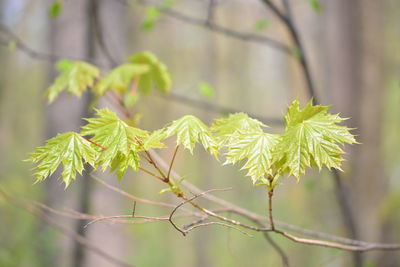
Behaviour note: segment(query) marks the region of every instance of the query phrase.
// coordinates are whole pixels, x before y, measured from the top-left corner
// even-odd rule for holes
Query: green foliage
[[[298,178],[304,173],[306,167],[317,166],[320,170],[324,164],[329,168],[340,169],[343,151],[339,146],[345,143],[351,144],[356,142],[353,135],[349,131],[348,127],[336,125],[344,120],[337,115],[327,114],[328,107],[319,105],[313,106],[311,101],[301,110],[298,100],[295,100],[289,108],[285,117],[286,129],[281,141],[277,146],[274,155],[276,167],[279,173],[287,173]]]
[[[186,115],[186,116],[174,121],[166,128],[165,133],[167,137],[177,134],[177,145],[181,144],[192,153],[196,143],[200,141],[206,150],[207,150],[213,155],[217,158],[218,152],[218,146],[216,142],[212,136],[212,134],[208,127],[200,120],[194,116],[190,115]]]
[[[317,0],[310,0],[310,4],[312,8],[316,13],[320,13],[321,11],[321,5],[319,1]]]
[[[103,147],[103,151],[100,156],[97,163],[102,165],[102,169],[104,170],[109,167],[113,170],[118,169],[117,173],[120,179],[121,178],[129,166],[134,170],[137,170],[139,166],[139,158],[137,153],[142,150],[138,141],[147,136],[148,135],[147,131],[132,127],[127,124],[123,121],[113,112],[107,109],[96,110],[97,118],[86,119],[89,123],[82,127],[82,135],[94,136],[90,140]]]
[[[165,65],[158,60],[156,56],[149,52],[143,52],[132,56],[129,63],[123,64],[113,69],[103,78],[99,79],[100,72],[98,68],[90,64],[80,61],[60,60],[57,64],[57,68],[60,73],[53,83],[46,91],[46,97],[50,103],[54,101],[63,90],[79,97],[90,86],[97,97],[93,102],[94,107],[97,103],[98,99],[108,91],[113,90],[120,94],[124,94],[123,101],[126,107],[131,107],[136,103],[139,97],[136,92],[145,94],[149,93],[153,87],[164,93],[169,92],[172,85],[172,79]]]
[[[144,94],[148,94],[153,87],[161,92],[165,93],[170,91],[172,85],[172,81],[171,76],[166,67],[164,63],[163,63],[153,54],[149,52],[142,52],[135,55],[130,58],[130,62],[136,64],[145,64],[149,66],[150,70],[140,77],[140,80],[138,86],[139,91]]]
[[[108,168],[117,173],[120,180],[130,166],[135,172],[140,166],[139,152],[166,147],[162,141],[176,134],[176,145],[182,145],[192,153],[196,143],[200,142],[204,148],[217,158],[220,150],[226,159],[224,164],[234,164],[244,162],[242,169],[247,170],[247,176],[251,177],[254,184],[266,186],[271,189],[276,186],[278,178],[285,174],[292,175],[298,179],[305,171],[307,167],[317,166],[320,170],[323,166],[340,169],[343,151],[340,145],[357,143],[347,127],[338,125],[344,120],[337,115],[329,114],[327,106],[313,105],[311,101],[301,110],[299,100],[295,100],[288,108],[285,118],[286,127],[283,134],[271,134],[264,132],[266,125],[244,113],[232,114],[225,118],[221,118],[214,121],[210,128],[199,119],[191,115],[184,116],[172,122],[164,128],[157,130],[152,133],[130,126],[119,118],[115,113],[107,109],[96,110],[97,117],[86,119],[88,123],[82,127],[81,135],[74,133],[66,133],[49,140],[46,146],[37,148],[29,160],[38,163],[35,174],[39,182],[54,172],[61,162],[64,167],[62,177],[67,186],[75,176],[77,172],[81,173],[83,169],[83,161],[88,162],[96,169],[100,165],[103,171]],[[90,136],[89,140],[80,136]],[[174,192],[179,188],[170,188]]]
[[[145,64],[136,64],[128,63],[117,67],[111,71],[95,85],[93,89],[96,94],[100,96],[104,94],[107,90],[114,90],[120,93],[124,93],[128,91],[130,86],[131,82],[150,70],[149,66]]]
[[[95,163],[99,153],[93,148],[89,141],[85,139],[78,134],[73,132],[66,132],[68,133],[59,134],[55,137],[47,141],[46,145],[38,148],[33,152],[28,160],[36,163],[40,162],[36,168],[35,175],[38,182],[43,180],[55,172],[59,165],[62,163],[63,169],[61,176],[63,181],[67,187],[70,183],[70,182],[76,178],[76,171],[81,175],[84,168],[84,161],[95,167]]]
[[[226,118],[221,118],[214,121],[210,128],[214,135],[215,140],[217,141],[220,147],[224,145],[228,142],[233,142],[237,138],[237,134],[262,132],[262,127],[267,127],[263,123],[255,119],[251,118],[245,113],[234,113],[236,114],[231,114]]]
[[[143,30],[148,31],[152,30],[154,27],[160,15],[160,11],[158,8],[154,7],[147,7],[145,10],[145,15],[141,25]]]
[[[48,10],[48,15],[49,13],[50,18],[54,19],[58,18],[58,17],[61,13],[63,9],[63,2],[60,0],[55,0],[50,6]]]
[[[57,67],[60,73],[52,85],[47,89],[46,96],[49,102],[53,102],[62,91],[66,89],[70,93],[79,97],[80,97],[87,87],[93,86],[95,79],[99,77],[99,69],[92,65],[85,62],[77,61],[62,60],[58,62]]]
[[[215,94],[215,90],[210,84],[203,82],[200,84],[198,89],[200,94],[206,98],[207,98],[211,100],[214,98]]]
[[[273,159],[272,156],[272,151],[280,140],[280,136],[266,133],[259,131],[255,131],[250,133],[239,133],[227,146],[228,150],[226,154],[226,160],[225,164],[236,163],[246,159],[247,160],[242,169],[247,169],[248,171],[247,176],[251,177],[254,184],[258,182],[269,184],[268,180],[264,180],[265,176],[270,177],[275,177],[275,171],[272,166]]]

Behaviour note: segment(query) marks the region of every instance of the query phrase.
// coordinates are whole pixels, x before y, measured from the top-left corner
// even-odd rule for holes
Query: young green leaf
[[[310,0],[310,4],[312,8],[316,13],[320,13],[321,11],[321,5],[319,1],[317,0]]]
[[[52,85],[47,89],[46,96],[49,102],[53,102],[60,93],[65,89],[70,93],[79,97],[80,97],[87,87],[93,86],[95,79],[99,77],[99,69],[93,65],[83,62],[77,61],[62,60],[58,62],[57,67],[60,73]]]
[[[126,155],[120,152],[117,152],[116,156],[114,158],[111,163],[111,171],[116,171],[117,176],[119,181],[123,178],[128,168],[131,167],[134,171],[138,170],[138,169],[140,165],[139,163],[140,159],[138,154],[134,151],[131,151]]]
[[[97,118],[92,118],[86,119],[89,123],[82,127],[81,135],[92,135],[91,140],[105,149],[100,156],[99,160],[99,164],[102,164],[102,168],[104,171],[107,167],[111,167],[113,170],[120,168],[117,172],[119,177],[121,178],[129,165],[133,170],[137,170],[139,163],[139,158],[136,154],[143,149],[139,145],[138,140],[140,140],[148,135],[147,131],[132,127],[128,125],[123,121],[113,112],[105,108],[96,111]]]
[[[145,10],[145,16],[142,23],[142,29],[148,31],[149,31],[153,29],[160,15],[160,11],[158,8],[154,7],[147,7]]]
[[[209,151],[213,156],[217,157],[218,153],[218,146],[213,137],[210,131],[206,125],[199,119],[191,115],[187,115],[174,121],[166,128],[165,133],[167,137],[177,134],[177,145],[181,144],[192,153],[196,143],[200,141],[203,145],[205,149]]]
[[[164,129],[160,129],[155,131],[154,132],[145,138],[143,140],[143,146],[145,150],[148,150],[152,148],[164,148],[166,147],[164,143],[160,142],[163,140],[167,138],[167,136]]]
[[[111,90],[115,90],[120,93],[124,93],[128,91],[131,83],[134,79],[139,77],[150,70],[149,66],[145,64],[136,64],[128,63],[117,67],[110,72],[102,79],[96,84],[93,90],[99,96],[103,95],[106,91]]]
[[[50,6],[48,10],[49,17],[50,16],[52,19],[56,19],[61,13],[63,9],[63,2],[60,0],[55,0]]]
[[[73,132],[66,132],[68,133],[59,134],[55,137],[47,141],[46,145],[38,148],[32,153],[28,161],[36,162],[40,162],[36,168],[35,174],[37,181],[42,181],[55,172],[61,162],[63,166],[63,170],[61,175],[66,187],[70,184],[70,182],[76,178],[76,171],[81,175],[84,168],[84,162],[88,163],[94,167],[99,153],[90,142],[85,139],[78,134]]]
[[[221,147],[228,142],[231,138],[235,138],[235,134],[239,133],[254,132],[262,132],[262,127],[267,127],[266,125],[256,119],[250,118],[247,114],[243,113],[234,113],[236,114],[231,114],[226,118],[221,118],[214,121],[210,128],[210,130],[214,133],[214,137],[217,141]]]
[[[315,166],[321,169],[323,165],[329,168],[333,168],[340,169],[343,151],[339,145],[356,143],[354,137],[349,131],[350,129],[344,126],[336,125],[344,120],[337,115],[327,113],[329,107],[319,105],[313,106],[311,101],[301,110],[299,101],[295,100],[288,109],[285,119],[286,125],[286,129],[281,141],[277,146],[275,157],[276,168],[282,173],[289,173],[297,178],[305,172],[306,167]]]
[[[201,95],[208,99],[212,100],[214,98],[215,94],[215,90],[210,84],[203,82],[199,84],[199,86],[198,90]]]
[[[235,135],[235,138],[231,140],[231,142],[226,145],[228,149],[226,156],[226,161],[224,164],[236,163],[246,159],[247,161],[241,169],[247,169],[248,171],[247,176],[250,176],[255,184],[261,180],[266,176],[275,176],[275,172],[272,168],[272,153],[276,145],[280,141],[280,136],[271,134],[265,133],[257,129],[254,131]]]
[[[130,62],[136,64],[145,64],[150,67],[150,71],[141,76],[138,87],[141,93],[146,94],[150,92],[153,87],[160,91],[164,93],[170,91],[172,85],[172,81],[171,76],[166,67],[155,55],[149,52],[142,52],[135,55],[130,58]]]

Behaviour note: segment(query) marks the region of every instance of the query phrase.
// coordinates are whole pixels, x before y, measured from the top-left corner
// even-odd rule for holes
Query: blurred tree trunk
[[[382,121],[383,81],[383,61],[382,44],[384,27],[383,22],[383,9],[384,1],[364,0],[350,1],[339,0],[335,1],[328,1],[326,9],[328,27],[326,33],[327,37],[329,61],[328,74],[329,78],[328,87],[333,100],[334,107],[345,117],[351,117],[348,126],[358,128],[352,132],[358,134],[358,141],[362,144],[351,147],[351,160],[346,182],[350,190],[355,215],[359,238],[369,241],[381,240],[381,223],[379,215],[379,210],[387,189],[387,180],[384,176],[382,157],[382,146],[381,141]],[[368,261],[373,260],[374,253],[365,254]],[[378,266],[397,266],[399,262],[395,265],[382,264]]]
[[[91,33],[92,27],[89,14],[92,0],[72,0],[64,2],[64,6],[63,11],[57,19],[51,21],[50,30],[50,51],[55,54],[69,57],[79,58],[83,60],[93,58],[94,54]],[[50,138],[61,132],[72,131],[79,131],[82,123],[81,117],[87,117],[89,96],[85,95],[82,100],[62,94],[55,102],[47,107],[46,112],[46,139]],[[73,207],[80,212],[87,213],[89,208],[90,188],[88,177],[78,177],[79,183],[71,184],[69,191],[65,191],[59,180],[60,174],[56,173],[52,179],[47,179],[45,197],[45,202],[49,205],[61,210],[67,207]],[[81,267],[84,261],[85,250],[80,244],[69,239],[59,239],[57,254],[47,265],[52,266],[72,266]],[[79,234],[84,235],[82,221],[67,220],[62,217],[62,222],[67,224],[71,228],[75,228]],[[54,66],[51,66],[50,83],[57,75]]]
[[[96,60],[108,68],[112,67],[117,63],[121,63],[120,58],[127,58],[126,46],[127,24],[132,22],[127,21],[127,6],[122,4],[118,1],[100,0],[92,0],[92,8],[88,11],[92,13],[93,38],[95,41]],[[103,250],[120,259],[129,258],[134,256],[134,241],[127,236],[127,230],[125,224],[116,224],[111,227],[107,224],[95,224],[86,229],[88,237],[94,244],[98,244]],[[94,214],[115,214],[122,211],[126,199],[118,194],[114,194],[107,188],[103,186],[97,187],[95,182],[91,195],[92,199],[91,212]],[[109,266],[109,262],[89,251],[85,260],[85,266]],[[98,173],[100,176],[115,186],[122,187],[121,182],[118,182],[114,175]],[[99,105],[109,104],[105,101]],[[108,106],[111,110],[114,107]],[[118,114],[122,117],[124,115]],[[110,175],[112,179],[110,182]]]

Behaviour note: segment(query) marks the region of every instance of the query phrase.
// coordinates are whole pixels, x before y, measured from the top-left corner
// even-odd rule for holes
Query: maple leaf
[[[241,161],[246,160],[246,162],[241,169],[247,169],[248,171],[247,176],[251,177],[254,184],[267,176],[275,177],[275,173],[272,165],[273,161],[272,157],[273,153],[272,153],[276,145],[280,140],[280,136],[272,134],[265,133],[257,129],[254,131],[235,135],[226,146],[229,150],[225,153],[226,157],[226,162],[223,164],[234,164]]]
[[[191,115],[187,115],[174,121],[166,128],[165,132],[166,138],[175,134],[177,135],[177,145],[181,144],[192,153],[196,143],[200,141],[205,149],[209,151],[213,155],[217,158],[218,152],[218,146],[213,138],[212,134],[206,125],[199,119]]]
[[[120,93],[124,93],[129,90],[129,86],[134,79],[137,78],[150,70],[149,66],[145,64],[136,64],[128,63],[117,67],[111,71],[102,79],[97,83],[93,90],[99,96],[103,95],[106,91],[111,90],[115,90]]]
[[[311,101],[301,110],[299,101],[295,100],[288,108],[285,118],[286,128],[281,141],[277,146],[274,157],[276,166],[280,173],[288,173],[298,178],[305,172],[306,167],[316,166],[320,169],[324,166],[332,168],[340,169],[343,151],[339,145],[357,143],[353,135],[349,132],[349,128],[337,124],[345,120],[336,114],[331,114],[327,113],[329,107],[320,105],[313,106]]]
[[[84,169],[84,161],[94,167],[99,153],[93,146],[91,143],[78,134],[73,132],[66,132],[68,133],[59,134],[55,137],[48,140],[45,146],[38,147],[31,155],[31,157],[27,160],[35,163],[40,162],[35,169],[35,174],[37,181],[42,181],[55,172],[60,164],[64,165],[61,177],[67,188],[72,180],[76,179],[76,173],[77,171],[80,175]]]
[[[150,70],[141,76],[139,81],[138,88],[141,93],[146,94],[150,92],[153,87],[160,91],[164,93],[170,91],[172,85],[172,81],[171,76],[165,64],[160,61],[155,55],[149,52],[145,51],[137,54],[131,57],[130,60],[131,63],[140,64],[145,64],[150,67]]]
[[[164,129],[160,129],[155,131],[145,138],[143,140],[143,146],[144,150],[148,150],[152,148],[164,148],[166,147],[164,143],[160,142],[163,140],[167,138],[167,136]]]
[[[215,138],[221,146],[230,141],[228,140],[235,137],[233,136],[238,133],[253,132],[257,131],[262,132],[262,127],[268,127],[261,122],[255,119],[251,118],[245,113],[237,113],[231,114],[228,117],[215,120],[209,129],[214,133]]]
[[[66,89],[70,93],[79,97],[80,97],[87,87],[93,86],[95,79],[99,77],[99,69],[93,65],[80,61],[76,61],[62,60],[58,62],[57,67],[60,73],[60,74],[53,83],[47,90],[45,95],[50,103],[54,101],[61,92]]]
[[[103,147],[103,150],[98,161],[104,171],[107,167],[111,167],[113,171],[118,167],[122,168],[118,172],[118,176],[121,178],[129,165],[135,172],[139,166],[139,158],[136,154],[142,150],[138,141],[147,136],[148,132],[137,128],[131,127],[123,121],[113,112],[106,108],[95,111],[98,118],[92,118],[86,119],[89,123],[82,127],[81,135],[92,135],[91,141]]]

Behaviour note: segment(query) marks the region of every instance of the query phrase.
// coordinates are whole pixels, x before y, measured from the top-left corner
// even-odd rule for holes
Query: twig
[[[188,24],[202,27],[214,32],[222,34],[229,37],[245,41],[257,43],[268,46],[286,54],[291,54],[291,49],[284,44],[280,42],[270,38],[260,35],[249,33],[245,33],[236,31],[229,28],[224,27],[214,23],[206,19],[202,19],[189,16],[185,14],[170,8],[164,8],[156,6],[161,12],[167,16]],[[140,0],[137,2],[143,6],[155,6],[143,0]],[[129,4],[130,0],[117,0],[121,3],[127,5]]]
[[[231,190],[231,188],[226,188],[222,189],[211,189],[203,192],[194,196],[189,199],[187,199],[182,202],[175,207],[170,214],[169,219],[170,223],[172,224],[174,228],[180,232],[185,236],[186,235],[185,231],[181,230],[173,221],[172,219],[175,212],[181,207],[185,204],[189,202],[192,203],[193,200],[195,199],[211,192],[220,191],[224,191]]]
[[[52,220],[41,211],[20,201],[11,196],[7,193],[0,186],[0,194],[5,200],[14,205],[17,206],[34,215],[43,221],[63,234],[73,239],[85,247],[103,258],[114,265],[127,267],[133,265],[128,264],[109,254],[90,242],[89,240],[78,234],[63,226],[58,224]]]
[[[91,11],[92,15],[91,17],[93,21],[92,25],[93,25],[94,36],[95,36],[97,40],[99,45],[100,51],[102,51],[106,58],[109,65],[113,68],[117,66],[119,61],[114,59],[112,54],[109,50],[106,44],[103,33],[104,30],[102,26],[102,21],[100,17],[99,6],[99,1],[95,0],[92,5]]]
[[[269,189],[268,192],[268,210],[270,225],[272,230],[275,230],[275,227],[273,219],[272,206],[273,190],[274,189]]]
[[[6,26],[7,32],[10,31],[11,40],[15,40],[17,45],[17,49],[31,57],[39,60],[56,61],[63,59],[78,60],[90,62],[100,67],[106,67],[98,62],[93,62],[93,60],[88,58],[81,58],[46,53],[34,50],[28,46],[16,35],[10,30]],[[186,96],[171,92],[165,96],[168,99],[192,106],[195,106],[204,110],[222,113],[235,113],[240,111],[238,110],[224,107],[214,104],[207,102],[186,97]],[[114,92],[108,92],[105,94],[106,98],[111,99],[114,103],[116,108],[129,118],[131,114],[125,110],[121,99],[117,97]],[[283,124],[283,120],[279,118],[271,118],[265,117],[247,112],[251,117],[258,119],[263,122],[270,125],[276,124],[281,125]],[[8,46],[10,41],[4,40],[0,40],[0,45]],[[0,30],[4,27],[1,23],[0,25]],[[109,94],[114,94],[112,96]]]
[[[283,266],[288,267],[290,267],[289,260],[289,259],[284,250],[271,238],[269,233],[266,232],[262,234],[264,237],[275,250],[280,256],[282,260]]]
[[[173,204],[161,202],[158,202],[141,198],[137,197],[106,182],[96,176],[92,174],[89,176],[92,178],[103,185],[109,189],[114,191],[118,193],[135,201],[152,205],[165,207],[169,207],[173,208],[176,206]]]
[[[170,175],[173,165],[177,152],[179,148],[179,145],[176,146],[172,159],[171,158],[171,162],[168,170],[167,177],[169,179],[170,179]]]
[[[162,181],[164,181],[164,178],[155,174],[150,171],[147,171],[149,170],[142,168],[144,167],[139,167],[140,170],[150,175],[151,176],[152,176]]]
[[[230,228],[234,229],[247,236],[252,237],[254,236],[242,230],[235,226],[229,224],[218,222],[208,222],[206,223],[202,223],[194,225],[185,230],[184,231],[185,234],[189,233],[192,230],[200,227],[214,225],[219,225]]]
[[[208,102],[207,101],[197,100],[182,94],[178,94],[171,91],[168,95],[163,95],[163,98],[168,99],[179,102],[192,107],[196,107],[206,111],[218,113],[236,113],[241,111],[236,109],[225,107]],[[257,119],[263,122],[268,125],[281,125],[285,124],[281,118],[260,116],[259,114],[255,114],[250,112],[246,112],[249,116]]]
[[[0,24],[0,32],[4,33],[10,37],[10,41],[14,41],[16,45],[16,48],[25,53],[29,56],[33,58],[54,62],[63,59],[80,60],[82,60],[101,66],[103,65],[99,62],[95,62],[93,59],[87,58],[78,57],[54,54],[37,51],[29,46],[17,35],[9,28],[3,24]],[[9,41],[4,40],[0,40],[0,44],[4,45],[8,45]]]

